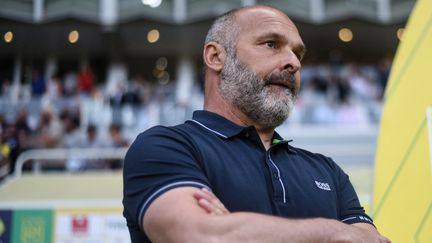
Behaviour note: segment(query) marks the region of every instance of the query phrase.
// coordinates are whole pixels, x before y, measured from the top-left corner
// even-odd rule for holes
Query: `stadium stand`
[[[333,157],[351,176],[363,204],[367,207],[371,200],[371,193],[376,140],[384,92],[394,54],[414,0],[235,0],[168,0],[156,1],[116,0],[0,0],[0,158],[0,221],[5,222],[14,214],[17,220],[24,220],[27,212],[49,222],[43,225],[46,242],[64,242],[68,240],[86,239],[102,242],[128,242],[128,233],[121,215],[121,162],[123,154],[138,133],[156,124],[173,125],[190,118],[193,111],[202,107],[203,99],[201,50],[206,32],[213,18],[229,9],[241,6],[259,4],[275,6],[286,12],[297,23],[308,51],[302,67],[302,88],[293,116],[278,129],[283,136],[294,140],[293,145],[310,149]],[[104,222],[105,227],[96,233],[91,230],[95,222]],[[24,237],[24,229],[12,236],[12,226],[6,226],[11,237]],[[0,234],[0,241],[7,236]]]

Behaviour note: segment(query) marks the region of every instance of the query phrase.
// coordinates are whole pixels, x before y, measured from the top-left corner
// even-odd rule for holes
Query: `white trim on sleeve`
[[[202,183],[197,182],[193,181],[180,181],[178,182],[174,182],[166,185],[160,188],[151,194],[143,204],[140,210],[138,220],[139,225],[141,229],[143,228],[142,221],[143,221],[144,213],[146,209],[149,205],[156,197],[160,195],[160,193],[168,190],[172,188],[184,186],[191,186],[205,188],[211,190],[208,186]]]

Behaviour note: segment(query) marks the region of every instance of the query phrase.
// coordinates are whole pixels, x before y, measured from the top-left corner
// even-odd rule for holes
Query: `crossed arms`
[[[270,242],[274,243],[281,242],[338,242],[391,243],[386,237],[380,235],[372,225],[365,223],[360,223],[349,225],[340,222],[336,220],[319,218],[307,219],[290,219],[254,213],[241,212],[229,213],[213,193],[204,189],[200,190],[193,187],[179,187],[165,192],[151,203],[144,216],[143,220],[144,230],[152,242],[261,242]]]

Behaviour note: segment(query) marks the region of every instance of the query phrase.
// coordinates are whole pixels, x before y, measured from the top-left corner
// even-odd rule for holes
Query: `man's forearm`
[[[162,195],[152,203],[144,217],[144,229],[152,242],[182,242],[270,242],[274,243],[281,242],[361,242],[367,243],[384,242],[390,242],[380,235],[375,229],[371,230],[342,223],[336,220],[319,218],[309,219],[291,219],[255,213],[240,212],[232,213],[212,214],[198,205],[193,193],[199,191],[195,188],[176,188]]]
[[[335,220],[324,219],[320,218],[310,219],[289,219],[259,214],[253,213],[231,213],[230,215],[218,216],[214,216],[209,222],[208,226],[213,228],[215,234],[212,238],[218,239],[218,242],[270,242],[274,243],[279,242],[291,242],[295,243],[318,242],[338,242],[345,238],[344,233],[349,226],[341,223]]]

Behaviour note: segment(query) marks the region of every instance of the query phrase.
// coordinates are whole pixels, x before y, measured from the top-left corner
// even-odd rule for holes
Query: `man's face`
[[[261,78],[251,69],[237,59],[234,53],[228,53],[226,61],[222,70],[222,79],[219,87],[223,96],[227,98],[241,111],[251,119],[265,128],[273,128],[278,126],[286,120],[293,108],[298,89],[295,83],[295,77],[290,72],[284,71],[278,74],[273,73],[263,78]],[[277,87],[272,83],[284,83],[284,86]]]
[[[264,128],[273,128],[284,122],[289,115],[294,103],[300,84],[300,60],[304,54],[305,48],[296,28],[292,22],[283,14],[267,9],[258,9],[239,14],[237,19],[240,29],[237,38],[236,53],[228,53],[222,70],[220,88],[222,95],[227,98],[241,111]]]

